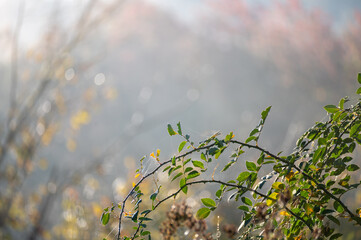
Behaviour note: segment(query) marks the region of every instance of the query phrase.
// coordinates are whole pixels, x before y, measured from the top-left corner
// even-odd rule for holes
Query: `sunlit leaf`
[[[323,108],[328,112],[331,113],[335,113],[339,111],[340,110],[337,106],[333,105],[327,105]]]
[[[337,212],[342,213],[344,212],[344,208],[342,206],[338,201],[334,201],[334,205],[333,203],[334,208]]]
[[[273,188],[277,190],[282,190],[286,187],[285,186],[283,183],[279,182],[276,182],[272,184],[272,188]]]
[[[191,179],[196,177],[200,175],[200,173],[199,172],[194,170],[195,171],[190,172],[187,176],[187,179]]]
[[[216,207],[216,204],[214,200],[210,198],[202,198],[201,200],[204,205],[208,207]]]
[[[192,164],[196,167],[200,167],[198,168],[204,169],[204,164],[202,162],[198,161],[194,161],[196,160],[192,161]]]
[[[238,181],[242,182],[246,180],[250,175],[250,173],[248,172],[242,172],[242,174],[241,172],[237,178]]]
[[[282,210],[278,213],[283,216],[289,217],[292,215],[290,214],[285,210]]]
[[[171,125],[169,124],[168,123],[167,127],[169,135],[172,136],[177,134],[173,129]]]
[[[242,197],[241,199],[243,203],[245,203],[247,205],[252,206],[253,205],[252,201],[248,198],[246,197]]]
[[[181,173],[179,173],[173,177],[171,181],[173,181],[179,177],[183,175],[183,173],[179,172]]]
[[[249,171],[257,171],[257,167],[255,163],[247,161],[246,162],[246,166]]]
[[[278,199],[279,193],[275,192],[274,192],[268,196],[270,197],[268,198],[271,198],[266,200],[266,204],[269,206],[274,205],[272,204],[276,203],[277,199]]]
[[[108,212],[104,213],[103,213],[101,217],[101,221],[103,225],[106,225],[109,221],[110,217],[110,213]]]
[[[186,182],[186,179],[184,178],[183,177],[180,181],[180,187],[182,191],[186,194],[187,194],[188,186],[185,186]]]
[[[178,152],[181,152],[186,144],[188,142],[184,141],[182,142],[181,142],[178,148]]]
[[[198,219],[204,219],[208,217],[210,213],[211,212],[209,208],[202,208],[198,210],[196,215]]]

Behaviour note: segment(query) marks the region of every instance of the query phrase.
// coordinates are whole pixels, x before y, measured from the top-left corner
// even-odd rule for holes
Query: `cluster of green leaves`
[[[296,144],[294,151],[288,155],[274,154],[259,146],[258,141],[271,107],[266,108],[262,113],[260,122],[250,133],[245,142],[234,140],[233,131],[221,139],[218,132],[197,145],[191,141],[189,135],[183,135],[180,123],[177,124],[177,132],[168,124],[168,132],[171,136],[178,135],[185,139],[179,145],[178,150],[179,154],[164,162],[159,161],[159,166],[138,181],[120,206],[121,210],[119,220],[118,239],[121,238],[120,231],[125,212],[126,203],[131,195],[135,200],[134,213],[125,217],[130,218],[136,225],[133,236],[122,239],[151,239],[151,233],[147,231],[145,222],[152,220],[148,216],[163,202],[178,195],[182,192],[186,194],[189,186],[200,184],[220,184],[219,188],[214,194],[214,198],[204,198],[200,200],[204,206],[197,211],[197,217],[201,219],[207,218],[217,207],[219,202],[223,199],[226,193],[231,192],[230,198],[238,202],[243,218],[239,228],[239,239],[249,239],[256,237],[266,239],[274,237],[278,238],[295,239],[315,238],[324,239],[336,239],[343,235],[335,232],[334,225],[340,225],[339,217],[347,218],[355,224],[361,226],[360,208],[353,212],[345,203],[342,198],[346,193],[359,187],[361,183],[352,178],[352,173],[360,168],[353,161],[353,153],[357,145],[361,145],[361,103],[345,108],[348,98],[342,98],[338,105],[328,105],[323,108],[329,113],[329,120],[325,122],[318,122],[311,128],[303,134]],[[244,161],[244,171],[226,181],[215,180],[213,175],[211,179],[200,178],[207,169],[210,162],[219,158],[224,151],[232,146],[236,146],[229,161],[225,165],[221,172],[228,171],[248,149],[255,149],[259,154],[257,161]],[[148,197],[152,203],[152,207],[139,212],[141,202],[144,195],[140,189],[143,180],[160,171],[167,172],[171,181],[179,180],[179,189],[174,193],[162,198],[158,198],[160,187]],[[109,219],[107,208],[102,217],[102,221],[105,225]],[[270,173],[262,176],[259,171],[263,168],[268,169],[273,168]],[[192,159],[193,153],[198,153],[201,159]],[[361,73],[357,78],[361,85]],[[361,94],[361,87],[356,91]]]

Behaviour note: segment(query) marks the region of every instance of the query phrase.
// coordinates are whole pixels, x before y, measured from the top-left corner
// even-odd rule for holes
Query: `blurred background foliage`
[[[119,202],[135,180],[134,170],[140,165],[138,161],[144,154],[144,172],[157,164],[148,156],[158,148],[162,150],[161,158],[167,159],[176,153],[178,142],[167,135],[166,124],[181,121],[184,129],[197,141],[211,135],[217,130],[226,133],[233,130],[237,136],[245,136],[258,122],[259,113],[267,106],[273,106],[262,140],[263,146],[275,152],[292,150],[296,139],[316,121],[325,119],[326,113],[321,110],[324,105],[337,102],[343,96],[352,94],[356,86],[355,77],[361,66],[361,5],[359,1],[338,1],[316,2],[308,0],[268,1],[231,0],[227,1],[179,1],[143,0],[128,1],[108,0],[54,1],[48,0],[34,1],[28,0],[4,1],[0,2],[0,42],[2,51],[0,62],[0,239],[97,239],[113,235],[117,222],[116,215],[112,225],[102,227],[99,220],[103,208]],[[224,222],[238,224],[240,217],[229,209],[233,203],[226,203],[220,217]],[[193,200],[211,194],[207,191],[190,191],[188,200],[195,209],[199,203]],[[350,197],[350,205],[361,206],[361,191]],[[361,236],[360,231],[351,230],[349,240]],[[166,217],[160,215],[153,229],[158,230],[159,221]],[[159,175],[160,182],[167,179]],[[154,188],[153,183],[149,183],[149,189]]]

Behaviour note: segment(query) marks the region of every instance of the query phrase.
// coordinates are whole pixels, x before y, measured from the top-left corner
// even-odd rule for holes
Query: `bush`
[[[202,184],[218,184],[219,188],[214,194],[215,198],[202,198],[201,201],[204,206],[197,211],[196,215],[199,220],[194,220],[187,206],[183,206],[184,211],[178,210],[182,207],[177,204],[168,214],[168,218],[185,220],[190,219],[195,223],[208,217],[216,208],[227,192],[234,192],[231,196],[238,203],[238,207],[243,213],[243,219],[238,229],[238,239],[250,239],[254,238],[269,239],[337,239],[343,235],[335,231],[335,226],[340,224],[340,217],[346,218],[355,225],[361,226],[361,208],[353,210],[347,205],[342,197],[348,192],[357,188],[361,183],[352,177],[352,173],[360,168],[352,162],[354,149],[361,144],[361,105],[360,101],[346,109],[345,105],[348,101],[347,97],[340,100],[338,106],[328,105],[323,108],[329,113],[329,120],[325,122],[318,122],[301,136],[297,142],[293,152],[286,156],[275,154],[258,145],[260,136],[271,107],[262,111],[260,123],[250,133],[245,141],[236,140],[232,131],[222,139],[217,133],[196,145],[188,135],[183,133],[180,123],[174,128],[168,124],[168,132],[171,136],[179,134],[183,139],[178,148],[179,154],[166,161],[160,161],[160,150],[149,155],[158,162],[158,166],[149,173],[142,175],[143,164],[141,159],[141,166],[136,172],[136,178],[143,175],[120,204],[119,221],[117,239],[121,238],[121,232],[124,219],[128,218],[136,224],[133,234],[122,239],[151,239],[151,234],[147,229],[147,223],[159,206],[167,200],[188,192],[188,188]],[[171,182],[178,181],[178,190],[171,194],[161,194],[160,185],[156,191],[146,196],[142,187],[146,179],[152,177],[157,173],[167,171]],[[217,160],[225,150],[232,147],[236,147],[231,156],[230,160],[220,172],[228,177],[226,181],[215,179],[214,174],[210,177],[205,174],[211,162]],[[227,172],[236,163],[240,164],[239,158],[252,148],[258,153],[257,161],[245,161],[246,170],[233,176]],[[108,223],[116,206],[104,209],[101,220],[104,225]],[[162,232],[173,234],[179,223],[173,224],[167,223],[168,228],[176,228],[171,231],[162,228]],[[260,168],[272,169],[271,173],[261,176]],[[130,204],[134,212],[126,212]],[[143,200],[152,202],[148,208]],[[361,85],[361,73],[357,80]],[[361,94],[361,87],[356,92]],[[183,211],[185,215],[179,214]]]

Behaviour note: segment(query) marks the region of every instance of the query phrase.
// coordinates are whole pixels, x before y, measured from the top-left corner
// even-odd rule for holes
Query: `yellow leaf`
[[[290,171],[286,176],[286,178],[289,182],[291,180],[289,179],[293,179],[291,178],[295,175],[293,171]]]
[[[280,215],[288,217],[291,216],[287,211],[283,210],[279,212]]]
[[[135,175],[135,178],[137,178],[141,175],[139,173]]]
[[[155,158],[154,152],[153,152],[149,155],[154,158]]]
[[[90,115],[87,111],[83,110],[82,110],[78,112],[73,116],[72,115],[70,122],[71,126],[74,130],[78,130],[82,124],[83,125],[89,123],[90,119]]]
[[[273,205],[277,200],[279,195],[279,193],[275,192],[274,192],[268,196],[270,197],[268,198],[272,198],[271,199],[267,199],[266,204],[269,206]]]
[[[118,94],[116,89],[114,88],[106,88],[103,92],[104,97],[109,100],[113,100],[113,99],[117,98],[117,96]]]
[[[135,182],[132,182],[132,186],[135,187],[136,183],[135,185]]]
[[[313,212],[313,208],[311,204],[306,203],[305,206],[306,214],[308,215],[312,213]]]
[[[92,207],[93,213],[95,216],[101,216],[102,212],[103,212],[101,207],[100,205],[96,203],[92,203]]]
[[[303,235],[301,234],[294,239],[296,240],[301,240]]]
[[[66,146],[68,150],[68,151],[73,152],[75,151],[77,146],[76,142],[72,139],[69,139],[67,142]]]
[[[46,146],[48,146],[51,142],[58,128],[59,127],[55,124],[51,125],[45,130],[45,131],[41,138],[42,143]]]
[[[160,150],[158,148],[156,152],[157,152],[157,158],[160,154]]]
[[[40,169],[45,170],[48,168],[48,161],[45,159],[43,158],[39,160],[38,165],[40,168]]]
[[[285,187],[286,186],[282,183],[280,182],[276,182],[272,184],[272,187],[277,190],[283,190]]]

